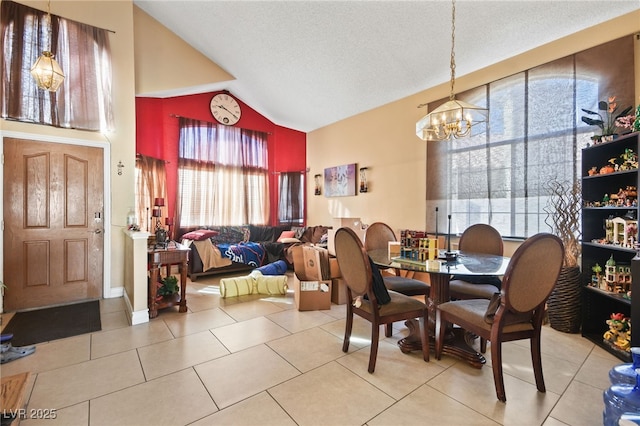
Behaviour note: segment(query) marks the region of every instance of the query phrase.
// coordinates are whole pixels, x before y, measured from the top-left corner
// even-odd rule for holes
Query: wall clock
[[[231,96],[225,93],[215,94],[210,103],[210,109],[213,116],[219,123],[226,125],[232,125],[238,122],[241,116],[241,109],[238,101]]]

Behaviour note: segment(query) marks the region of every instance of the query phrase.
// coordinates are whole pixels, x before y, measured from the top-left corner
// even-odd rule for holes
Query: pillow
[[[295,231],[282,231],[282,232],[277,240],[277,242],[283,242],[282,239],[285,238],[294,238],[295,236]]]
[[[184,239],[188,239],[197,241],[204,240],[211,237],[215,236],[219,234],[219,232],[214,230],[200,229],[198,230],[192,231],[185,234],[183,236]]]
[[[293,237],[291,238],[280,238],[278,241],[278,242],[283,243],[297,243],[302,242],[297,238],[293,238]]]

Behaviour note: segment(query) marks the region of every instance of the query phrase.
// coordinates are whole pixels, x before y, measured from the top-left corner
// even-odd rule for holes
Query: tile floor
[[[506,404],[496,400],[491,368],[475,369],[450,357],[425,363],[418,353],[402,354],[395,343],[408,332],[403,323],[397,323],[392,338],[381,338],[375,374],[367,373],[370,332],[369,323],[357,318],[348,355],[341,351],[346,305],[332,305],[331,310],[303,312],[296,311],[292,292],[284,296],[244,296],[222,300],[217,289],[218,278],[202,278],[188,286],[188,313],[180,314],[175,307],[164,310],[151,322],[131,327],[127,324],[123,298],[101,300],[102,331],[37,345],[36,354],[2,365],[2,377],[29,370],[33,373],[27,390],[28,409],[56,409],[56,420],[25,419],[21,425],[220,425],[499,425],[602,425],[602,391],[608,387],[608,370],[621,361],[578,335],[561,333],[547,326],[543,331],[543,362],[547,394],[537,392],[531,368],[527,341],[504,344]],[[3,314],[1,324],[6,324],[12,314]]]

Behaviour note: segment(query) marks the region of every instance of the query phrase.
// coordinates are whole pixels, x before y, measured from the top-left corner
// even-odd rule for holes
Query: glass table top
[[[456,251],[457,256],[455,260],[438,259],[432,262],[412,260],[400,257],[389,257],[388,248],[368,251],[369,255],[377,266],[387,268],[394,268],[419,272],[447,274],[474,275],[480,276],[485,275],[504,275],[511,258],[500,256],[468,252]]]

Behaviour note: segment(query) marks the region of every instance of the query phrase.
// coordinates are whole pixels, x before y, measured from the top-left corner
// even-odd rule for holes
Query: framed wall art
[[[324,169],[324,191],[326,197],[353,196],[356,195],[357,181],[357,168],[355,163],[345,165],[337,166]]]

